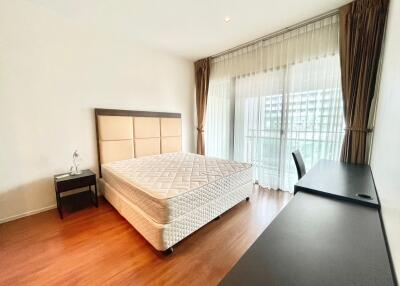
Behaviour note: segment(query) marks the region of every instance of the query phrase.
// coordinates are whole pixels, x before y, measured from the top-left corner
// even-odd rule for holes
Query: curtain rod
[[[213,59],[221,56],[235,51],[246,47],[256,43],[257,42],[267,40],[274,37],[278,36],[296,29],[306,26],[310,24],[331,16],[336,15],[339,13],[339,9],[335,9],[328,12],[300,22],[294,25],[290,26],[269,34],[247,42],[234,47],[211,56],[211,59]]]

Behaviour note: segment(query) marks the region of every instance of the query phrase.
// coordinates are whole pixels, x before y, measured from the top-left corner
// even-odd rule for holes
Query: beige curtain
[[[196,98],[197,120],[198,124],[197,129],[198,132],[197,137],[197,153],[203,155],[205,154],[204,131],[207,103],[208,92],[210,71],[210,59],[206,58],[195,62],[195,74],[196,94]]]
[[[342,87],[344,114],[346,126],[344,139],[341,152],[341,159],[343,162],[360,164],[366,163],[366,143],[368,128],[368,123],[372,101],[374,96],[376,79],[388,6],[388,0],[357,0],[340,8],[340,34],[339,32]]]

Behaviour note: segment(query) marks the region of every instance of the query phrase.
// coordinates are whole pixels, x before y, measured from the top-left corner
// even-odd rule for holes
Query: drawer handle
[[[369,195],[360,193],[358,194],[357,195],[357,196],[365,199],[372,200],[372,197]]]

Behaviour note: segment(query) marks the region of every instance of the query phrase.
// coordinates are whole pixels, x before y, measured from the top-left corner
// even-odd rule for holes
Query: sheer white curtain
[[[272,38],[260,41],[247,47],[214,59],[211,64],[211,69],[206,124],[206,154],[208,155],[248,162],[254,165],[254,177],[262,186],[291,191],[297,179],[295,168],[290,154],[293,150],[300,149],[308,169],[320,159],[338,159],[344,131],[344,123],[342,109],[338,36],[338,16],[334,15]]]
[[[232,100],[231,79],[222,78],[215,80],[209,82],[209,95],[210,93],[210,89],[213,95],[208,97],[206,116],[205,141],[205,148],[208,156],[221,157],[219,158],[227,159],[231,158],[233,127],[231,124],[233,114],[232,109]]]

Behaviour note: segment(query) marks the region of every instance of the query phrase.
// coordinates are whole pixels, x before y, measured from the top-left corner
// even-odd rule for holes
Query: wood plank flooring
[[[244,201],[222,215],[221,219],[211,222],[178,244],[172,256],[163,256],[152,248],[131,225],[118,214],[105,200],[101,200],[99,208],[89,208],[68,215],[60,221],[56,209],[0,225],[0,285],[177,285],[216,285],[232,267],[291,198],[290,194],[278,191],[266,190],[255,187],[249,202]]]

